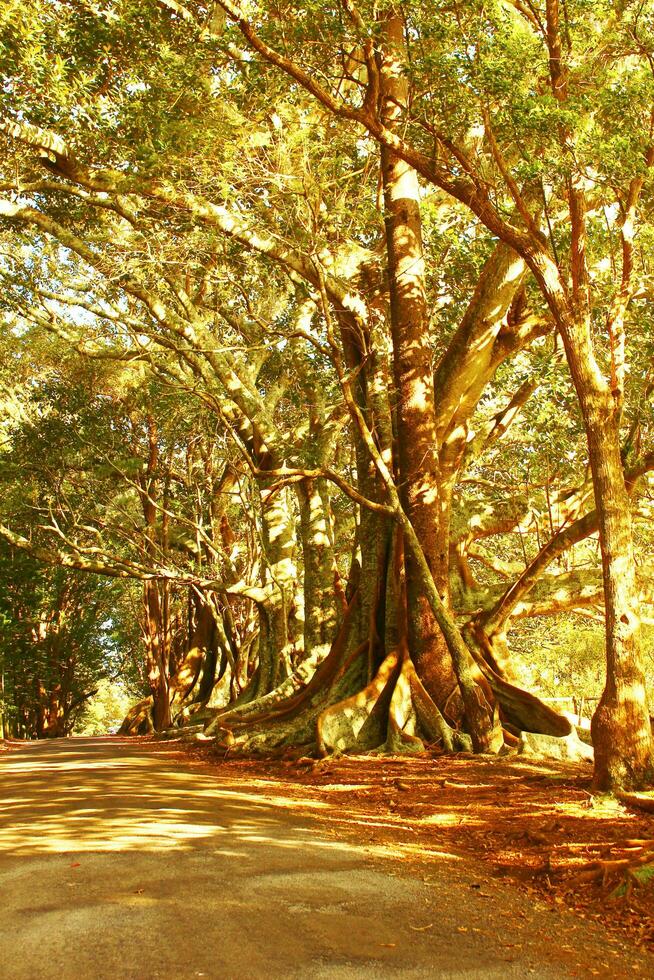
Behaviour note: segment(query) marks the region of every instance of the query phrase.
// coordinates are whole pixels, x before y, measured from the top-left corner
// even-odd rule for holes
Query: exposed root
[[[408,683],[411,699],[412,708],[420,731],[427,741],[431,743],[440,742],[445,751],[454,751],[454,734],[441,712],[422,683],[409,656],[405,655],[402,672]]]
[[[363,751],[377,747],[385,740],[388,721],[388,711],[392,698],[399,669],[400,659],[397,651],[392,651],[385,659],[375,677],[362,691],[331,706],[321,713],[317,721],[317,743],[319,754],[324,756],[336,750],[343,752],[354,750]]]
[[[369,751],[392,754],[415,754],[425,751],[425,743],[441,745],[446,752],[472,751],[472,740],[468,734],[452,730],[420,681],[406,649],[403,655],[394,650],[385,658],[374,678],[362,691],[328,707],[319,717],[317,723],[317,741],[320,754],[354,751],[359,752]]]
[[[205,731],[205,735],[210,736],[214,734],[226,723],[228,727],[234,724],[247,724],[250,720],[266,718],[277,706],[290,699],[305,689],[321,663],[325,659],[324,650],[319,650],[312,656],[307,658],[300,663],[294,672],[270,693],[247,703],[235,705],[229,705],[215,714]]]
[[[299,747],[306,753],[316,750],[316,719],[330,705],[357,690],[366,682],[368,640],[348,653],[347,646],[349,630],[345,621],[328,656],[319,665],[309,682],[295,694],[259,713],[242,718],[224,712],[214,726],[220,733],[220,744],[233,751],[269,754],[284,747]]]
[[[489,664],[485,648],[490,646],[487,638],[480,631],[469,628],[465,630],[466,641],[478,669],[500,707],[505,721],[519,730],[558,737],[564,737],[571,733],[573,727],[569,719],[559,714],[534,695],[511,684],[499,675]]]
[[[414,701],[411,682],[413,676],[417,677],[415,669],[408,655],[405,651],[402,661],[401,670],[396,682],[388,712],[388,724],[386,740],[381,748],[382,752],[395,755],[400,754],[414,754],[424,751],[425,747],[423,740],[418,736],[419,720]]]
[[[635,839],[608,846],[606,855],[584,865],[572,880],[572,885],[580,884],[597,883],[603,887],[614,886],[610,897],[628,897],[634,887],[639,887],[654,879],[654,840],[643,840]]]
[[[649,813],[654,813],[654,795],[645,793],[629,792],[620,792],[615,794],[618,799],[623,803],[627,805]]]
[[[235,737],[234,745],[251,750],[254,744],[258,750],[265,750],[265,745],[277,746],[289,740],[292,733],[297,732],[299,744],[306,744],[314,739],[313,728],[317,714],[324,709],[326,701],[337,685],[339,678],[345,678],[350,667],[368,650],[367,642],[348,654],[347,649],[350,630],[358,604],[358,595],[354,595],[338,634],[327,657],[322,660],[308,681],[293,693],[290,689],[286,697],[278,698],[281,688],[277,688],[270,700],[265,697],[253,701],[246,712],[228,709],[219,713],[212,721],[205,734],[211,734],[222,730],[236,732],[241,729],[241,734]]]
[[[490,709],[497,697],[509,728],[554,732],[560,736],[571,724],[532,696],[507,683],[484,660],[482,648],[474,642],[477,680],[468,691],[468,709],[473,697],[479,711],[490,712],[486,738],[474,746],[471,736],[449,723],[420,680],[407,650],[405,630],[401,629],[397,648],[384,656],[377,620],[379,598],[372,615],[369,638],[352,650],[350,638],[360,599],[355,593],[327,657],[321,650],[300,664],[295,671],[272,691],[253,699],[257,684],[248,686],[236,701],[212,714],[204,731],[205,738],[214,736],[225,751],[269,754],[296,748],[321,755],[349,752],[420,753],[427,745],[440,745],[445,752],[481,750],[496,753],[508,740],[515,742],[500,726],[498,708]],[[197,680],[197,665],[188,659],[179,682]],[[192,706],[185,705],[184,721],[193,723]],[[372,664],[377,672],[370,680]],[[452,695],[460,694],[460,684]]]

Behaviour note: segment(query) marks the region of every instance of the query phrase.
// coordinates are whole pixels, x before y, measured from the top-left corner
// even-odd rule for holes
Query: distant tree
[[[119,656],[111,616],[117,594],[116,585],[106,578],[65,572],[60,568],[43,567],[22,552],[15,552],[3,542],[0,547],[0,673],[3,679],[0,709],[5,735],[29,738],[54,738],[68,735],[89,698],[97,692],[99,681],[118,668]]]
[[[129,693],[122,682],[104,678],[99,681],[96,693],[88,700],[76,719],[73,734],[82,736],[112,734],[118,730],[124,718],[133,704],[134,699]]]

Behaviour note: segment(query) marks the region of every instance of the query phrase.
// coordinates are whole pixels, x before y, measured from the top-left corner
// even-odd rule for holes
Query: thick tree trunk
[[[288,488],[272,492],[265,488],[262,492],[262,542],[266,566],[264,570],[264,583],[269,592],[268,598],[259,605],[260,625],[258,651],[259,655],[254,696],[258,698],[269,693],[290,673],[295,643],[298,638],[294,630],[295,623],[291,623],[297,576],[295,557],[296,540],[294,516],[291,509]]]
[[[438,467],[432,355],[430,350],[425,288],[419,185],[416,171],[383,145],[381,153],[393,347],[393,370],[397,402],[396,407],[399,474],[402,504],[419,540],[436,586],[445,605],[449,603],[449,523],[446,512],[442,512]],[[421,575],[411,550],[407,548],[406,575],[409,650],[421,680],[437,704],[445,703],[456,683],[449,652],[425,594]],[[404,69],[406,58],[403,18],[392,12],[383,21],[384,53],[380,60],[380,89],[384,122],[389,129],[399,128],[407,104],[408,84]]]
[[[164,730],[171,725],[169,675],[169,662],[166,624],[163,619],[161,598],[159,592],[159,583],[147,580],[144,585],[144,632],[148,678],[152,701],[152,719],[154,730],[158,732]],[[165,582],[161,588],[167,588]]]
[[[208,604],[195,597],[195,623],[189,643],[189,648],[182,662],[170,682],[171,705],[176,715],[193,692],[201,676],[212,675],[208,682],[210,695],[215,667],[216,626],[213,612]]]
[[[592,732],[595,749],[595,787],[604,790],[640,788],[650,783],[654,775],[653,743],[645,683],[641,645],[630,505],[621,455],[618,395],[603,375],[595,358],[592,340],[590,313],[573,308],[561,282],[558,270],[544,253],[531,256],[531,265],[559,325],[571,374],[579,401],[588,443],[601,550],[606,622],[606,685],[592,724]]]
[[[595,788],[604,790],[641,788],[649,784],[654,776],[652,734],[642,660],[630,503],[625,484],[616,413],[613,409],[611,394],[606,399],[589,398],[585,407],[586,426],[599,522],[606,612],[606,649],[607,667],[606,684],[591,726],[595,755]]]
[[[169,587],[166,582],[146,581],[143,587],[143,633],[146,650],[147,677],[152,699],[152,723],[156,732],[162,731],[169,727],[171,722],[169,681],[170,677],[170,660],[167,595]],[[153,417],[147,415],[148,451],[146,466],[139,478],[141,504],[144,521],[144,551],[149,560],[153,560],[157,553],[158,544],[157,473],[160,462],[158,429]]]
[[[389,396],[390,379],[387,352],[384,347],[384,337],[366,337],[369,352],[363,352],[359,330],[351,314],[341,309],[338,314],[342,346],[348,368],[354,375],[353,392],[358,406],[387,465],[392,468],[393,435]],[[356,589],[358,596],[356,621],[351,630],[350,642],[354,648],[369,640],[377,596],[377,588],[392,529],[391,522],[387,516],[363,507],[360,511],[355,556],[348,585],[349,599]],[[358,429],[354,426],[352,434],[356,461],[357,489],[370,501],[381,502],[384,498],[384,492],[374,463]]]

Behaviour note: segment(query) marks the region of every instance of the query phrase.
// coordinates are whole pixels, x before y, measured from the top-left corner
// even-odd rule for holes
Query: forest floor
[[[180,980],[200,976],[214,978],[424,978],[613,977],[654,976],[649,910],[568,887],[572,866],[593,856],[606,843],[654,830],[648,820],[593,799],[588,789],[588,770],[523,761],[458,758],[299,760],[220,760],[207,745],[109,737],[8,744],[0,755],[0,974],[4,980]]]
[[[618,869],[595,875],[588,871],[596,863],[623,857],[625,842],[642,841],[654,846],[654,815],[591,791],[592,766],[586,763],[561,763],[516,756],[496,758],[464,755],[398,758],[371,756],[290,760],[227,759],[212,747],[182,746],[199,764],[212,766],[220,781],[245,786],[265,795],[282,793],[293,801],[298,812],[310,812],[320,802],[328,833],[365,841],[380,853],[397,854],[421,863],[444,851],[481,862],[490,876],[509,880],[551,906],[573,909],[580,917],[601,922],[608,930],[654,951],[654,876],[642,883]]]

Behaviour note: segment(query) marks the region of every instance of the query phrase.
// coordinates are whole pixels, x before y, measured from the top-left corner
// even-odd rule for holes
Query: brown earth
[[[654,815],[591,791],[592,766],[530,759],[525,757],[429,756],[393,759],[383,756],[345,757],[320,761],[308,759],[267,762],[260,760],[227,759],[213,748],[186,747],[189,754],[204,765],[211,764],[220,780],[246,783],[264,793],[281,792],[295,800],[298,810],[319,800],[328,808],[330,833],[352,835],[416,860],[429,860],[432,853],[444,850],[484,862],[487,875],[512,881],[550,905],[574,909],[581,918],[599,921],[611,932],[654,950],[654,880],[642,884],[619,869],[597,874],[587,873],[595,864],[625,855],[625,842],[645,842],[654,847]]]
[[[602,843],[651,828],[651,820],[591,800],[587,772],[565,766],[473,758],[392,760],[371,757],[325,761],[218,760],[208,748],[138,739],[105,738],[14,744],[0,757],[0,975],[3,980],[67,980],[286,977],[477,977],[654,976],[654,957],[645,949],[647,917],[578,890],[565,892],[565,877]],[[581,910],[572,913],[563,907],[569,900]],[[517,888],[511,877],[525,878]]]

